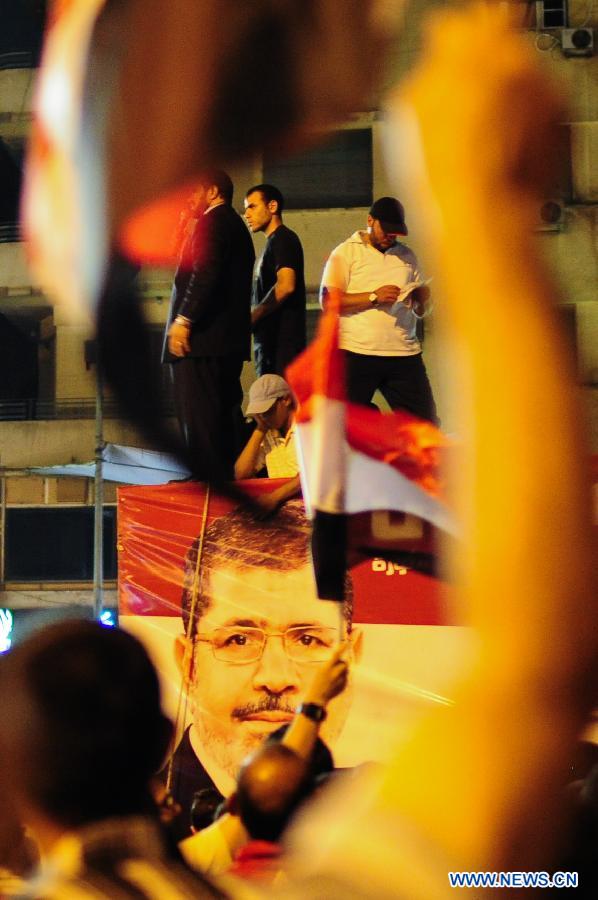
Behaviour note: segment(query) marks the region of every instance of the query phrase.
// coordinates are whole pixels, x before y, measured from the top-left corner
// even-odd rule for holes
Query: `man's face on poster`
[[[231,564],[210,570],[209,576],[210,605],[199,620],[188,687],[193,719],[192,742],[198,741],[203,751],[234,778],[241,760],[270,733],[290,721],[315,672],[331,654],[334,646],[347,634],[341,608],[337,603],[318,600],[315,594],[313,576],[310,566],[290,571],[248,567],[238,568]],[[332,743],[344,725],[351,699],[349,688],[329,705],[328,716],[321,729],[322,739]],[[353,632],[349,638],[354,649],[357,635]]]

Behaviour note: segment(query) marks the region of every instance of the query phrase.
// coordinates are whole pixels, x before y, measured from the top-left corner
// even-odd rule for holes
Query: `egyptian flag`
[[[382,551],[423,570],[434,570],[436,555],[436,533],[438,529],[455,538],[457,531],[453,514],[447,504],[442,462],[452,443],[435,425],[402,411],[384,414],[372,408],[346,403],[343,353],[338,346],[338,318],[340,303],[338,292],[330,290],[316,338],[307,349],[287,370],[286,377],[298,400],[297,427],[303,494],[308,512],[313,519],[312,551],[319,596],[325,599],[342,599],[348,555],[373,555]]]

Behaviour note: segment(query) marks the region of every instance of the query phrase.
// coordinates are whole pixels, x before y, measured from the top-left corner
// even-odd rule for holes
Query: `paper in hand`
[[[424,281],[419,280],[411,282],[405,287],[401,289],[398,299],[393,304],[390,308],[390,312],[396,312],[399,306],[405,302],[416,289],[429,286],[433,278],[430,278]]]

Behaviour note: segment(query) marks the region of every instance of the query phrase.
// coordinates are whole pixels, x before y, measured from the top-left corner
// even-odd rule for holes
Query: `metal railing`
[[[82,398],[54,401],[30,399],[16,400],[0,400],[0,421],[54,420],[95,419],[95,398]],[[104,416],[110,418],[123,418],[122,414],[116,401],[109,399],[104,399]],[[160,405],[160,415],[166,417],[174,415],[173,403],[163,402]]]
[[[33,68],[37,66],[39,62],[39,50],[32,51],[30,50],[15,50],[11,51],[0,52],[0,70],[17,69],[24,69]]]
[[[9,243],[18,242],[22,240],[22,239],[18,222],[6,223],[0,223],[0,243]]]

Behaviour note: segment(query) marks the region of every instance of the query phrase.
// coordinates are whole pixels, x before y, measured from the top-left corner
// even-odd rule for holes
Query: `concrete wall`
[[[23,117],[29,117],[35,80],[36,70],[32,69],[6,69],[0,71],[0,112],[4,114],[5,121],[3,122],[2,135],[7,137],[20,136],[17,126]]]
[[[0,422],[0,467],[11,468],[86,462],[94,459],[95,445],[95,423],[93,419],[68,420]],[[106,442],[123,444],[129,446],[152,449],[147,447],[147,443],[131,424],[114,419],[106,419],[104,423],[104,438]]]
[[[94,597],[92,590],[74,590],[70,589],[58,590],[46,589],[41,587],[24,589],[0,591],[0,602],[3,607],[11,609],[36,609],[43,608],[54,609],[65,606],[88,608],[93,607]],[[104,607],[118,607],[118,592],[114,589],[105,589],[103,593]]]
[[[0,243],[0,288],[6,288],[31,294],[33,290],[32,280],[25,257],[24,245],[20,243]],[[3,307],[8,305],[3,303]]]

